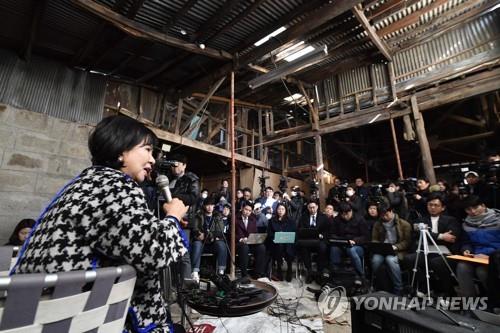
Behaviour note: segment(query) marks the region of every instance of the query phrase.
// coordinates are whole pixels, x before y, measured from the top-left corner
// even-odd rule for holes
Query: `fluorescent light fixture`
[[[255,43],[254,44],[255,46],[259,46],[263,44],[269,40],[272,37],[276,36],[286,30],[286,27],[282,26],[268,35],[264,37]]]
[[[381,113],[378,113],[377,115],[368,122],[368,124],[370,124],[376,121],[381,115]]]
[[[170,152],[171,148],[171,145],[167,144],[162,144],[161,150],[164,152]]]
[[[303,95],[298,93],[296,93],[292,95],[284,98],[284,100],[288,102],[292,102],[299,99],[303,97]]]
[[[276,54],[275,60],[278,61],[287,57],[293,54],[298,51],[301,46],[304,45],[305,41],[301,41],[289,47]]]
[[[292,54],[284,59],[285,61],[290,62],[291,62],[310,53],[314,51],[316,49],[312,46],[310,45],[305,48],[299,51]]]

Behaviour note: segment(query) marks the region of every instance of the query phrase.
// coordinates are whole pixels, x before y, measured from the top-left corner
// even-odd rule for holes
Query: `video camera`
[[[482,161],[484,162],[480,162],[477,168],[480,174],[484,176],[485,181],[490,185],[498,185],[498,182],[500,178],[500,161],[492,161],[490,162],[486,161]]]
[[[160,175],[168,175],[170,172],[170,168],[178,163],[179,162],[167,159],[167,152],[162,151],[157,159],[154,167],[157,174]]]

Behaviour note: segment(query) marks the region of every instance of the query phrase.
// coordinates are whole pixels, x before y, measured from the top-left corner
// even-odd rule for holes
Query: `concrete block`
[[[63,140],[60,144],[60,148],[59,155],[81,159],[90,160],[90,155],[88,147],[86,144],[82,144],[68,141],[67,140]]]
[[[73,132],[73,128],[75,124],[74,122],[56,118],[53,118],[52,122],[53,124],[49,134],[48,132],[49,137],[59,140],[63,140],[62,139],[71,137]]]
[[[74,123],[72,132],[67,136],[67,139],[73,140],[73,141],[82,143],[83,144],[87,144],[90,133],[93,128],[93,127],[86,125]]]
[[[4,125],[0,125],[0,145],[1,147],[5,147],[11,149],[14,147],[15,139],[15,134],[14,129]]]
[[[7,215],[20,215],[30,217],[34,216],[38,217],[38,216],[42,211],[50,202],[51,196],[45,195],[37,195],[32,193],[18,192],[0,192],[0,213]]]
[[[51,118],[44,114],[39,113],[30,111],[12,108],[10,113],[8,122],[13,126],[19,128],[23,128],[28,129],[39,132],[47,132],[51,127]]]
[[[5,192],[11,191],[18,192],[33,192],[35,188],[37,176],[35,173],[30,172],[7,170],[0,170],[0,191]]]
[[[22,152],[29,152],[44,153],[53,154],[57,152],[59,148],[59,141],[52,139],[45,135],[41,133],[32,132],[24,131],[20,131],[16,133],[15,150]]]
[[[6,123],[8,118],[9,110],[8,106],[5,104],[0,104],[0,122],[2,123]]]
[[[74,158],[56,157],[49,161],[48,166],[48,173],[52,174],[68,176],[73,177],[81,173],[83,170],[91,165],[90,160],[76,159]]]
[[[39,194],[45,194],[53,196],[58,193],[58,191],[72,179],[72,177],[65,176],[61,176],[45,174],[38,174],[36,185],[35,192]]]
[[[48,160],[52,158],[52,156],[44,154],[40,154],[27,152],[21,152],[6,150],[4,153],[2,164],[2,169],[15,170],[47,171],[48,164]]]

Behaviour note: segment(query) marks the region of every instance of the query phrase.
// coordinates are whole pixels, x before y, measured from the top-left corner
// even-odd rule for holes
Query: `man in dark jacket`
[[[265,244],[247,244],[248,238],[251,233],[257,233],[258,231],[255,216],[252,214],[253,210],[253,204],[247,201],[245,201],[242,206],[242,211],[236,218],[236,223],[235,227],[237,252],[239,258],[238,262],[242,277],[247,276],[248,260],[248,255],[251,250],[255,258],[255,264],[254,277],[257,278],[264,276],[265,264]]]
[[[333,244],[330,248],[330,260],[332,275],[338,270],[341,262],[342,253],[347,253],[351,259],[351,261],[356,271],[355,284],[361,285],[365,278],[365,274],[363,264],[364,251],[361,245],[369,240],[368,227],[363,217],[358,216],[354,216],[352,208],[348,202],[341,202],[338,207],[339,215],[335,218],[334,222],[329,224],[328,239],[345,240],[349,242],[348,246],[342,247]]]
[[[291,197],[285,196],[284,194],[284,200],[288,211],[287,212],[289,219],[295,223],[296,227],[300,220],[304,207],[304,198],[300,195],[300,186],[294,186],[291,191]]]
[[[298,228],[298,237],[297,244],[305,267],[307,271],[306,283],[312,283],[315,274],[312,272],[311,251],[316,249],[318,252],[318,260],[317,264],[319,272],[322,272],[326,265],[327,251],[328,246],[325,238],[327,234],[327,225],[328,225],[326,216],[318,211],[318,206],[315,201],[310,201],[307,206],[308,212],[302,215]],[[318,239],[301,239],[300,235],[302,229],[314,229],[318,231],[319,237]]]
[[[192,278],[195,280],[199,280],[199,274],[201,258],[203,252],[215,252],[217,264],[217,272],[222,275],[225,271],[227,260],[227,245],[224,238],[224,222],[221,215],[214,211],[214,202],[213,198],[208,198],[204,201],[203,208],[203,212],[201,212],[195,216],[192,231],[191,256],[191,260],[193,264],[193,269]]]
[[[428,229],[429,233],[436,244],[445,246],[452,254],[459,254],[459,244],[458,240],[461,233],[461,227],[455,218],[444,214],[446,207],[446,203],[444,194],[440,192],[431,192],[427,198],[427,215],[419,219],[419,223],[424,224]],[[453,293],[453,282],[451,273],[443,259],[436,250],[428,254],[428,259],[429,267],[434,273],[432,277],[437,279],[437,285],[439,290],[445,292],[448,297]],[[421,290],[425,289],[427,284],[425,274],[425,261],[424,254],[421,252],[419,256],[417,280]],[[405,256],[404,261],[404,266],[410,268],[414,267],[417,254],[412,253]],[[454,265],[454,261],[448,261],[449,264]],[[420,232],[415,236],[420,237]],[[429,245],[433,245],[429,239]]]

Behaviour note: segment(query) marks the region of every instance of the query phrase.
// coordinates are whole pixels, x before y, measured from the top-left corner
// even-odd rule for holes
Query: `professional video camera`
[[[418,190],[417,185],[417,179],[413,177],[409,177],[409,178],[401,180],[398,183],[399,188],[400,186],[400,190],[404,191],[407,197],[413,197],[413,195],[417,193]]]
[[[280,176],[280,182],[278,186],[279,190],[283,193],[286,193],[286,191],[288,187],[288,179],[284,176]]]
[[[263,175],[257,178],[259,179],[260,191],[261,195],[264,195],[266,186],[266,179],[270,178],[268,177],[270,176],[265,176]]]
[[[370,199],[384,196],[385,195],[387,191],[386,189],[388,185],[386,184],[371,184],[373,185],[369,185],[368,189],[369,193],[369,197]]]
[[[167,154],[169,153],[162,151],[159,156],[156,160],[155,166],[155,170],[157,174],[166,175],[170,173],[170,167],[175,166],[177,162],[178,161],[174,161],[167,159]]]
[[[484,176],[485,181],[490,185],[493,185],[498,186],[500,178],[500,161],[494,161],[490,162],[486,161],[482,161],[484,162],[480,162],[477,168],[480,174],[480,175]]]

